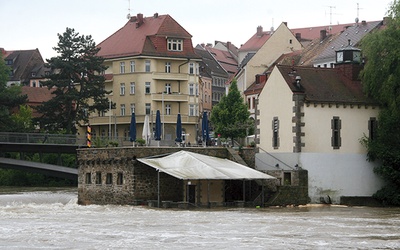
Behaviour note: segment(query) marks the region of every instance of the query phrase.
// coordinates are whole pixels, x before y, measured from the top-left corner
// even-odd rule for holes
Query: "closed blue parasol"
[[[132,113],[130,127],[129,133],[130,139],[131,142],[135,142],[136,140],[136,122],[135,113]]]
[[[177,116],[176,133],[176,137],[175,141],[180,143],[181,141],[182,143],[182,128],[181,115],[179,112]]]
[[[202,127],[202,133],[203,143],[204,141],[206,145],[209,139],[209,130],[208,121],[207,112],[203,112]]]
[[[155,132],[155,140],[160,141],[161,139],[161,119],[160,112],[161,111],[157,110],[156,115]]]

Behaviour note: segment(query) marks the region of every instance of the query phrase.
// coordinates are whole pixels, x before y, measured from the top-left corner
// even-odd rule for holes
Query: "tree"
[[[246,136],[248,130],[254,128],[251,119],[249,118],[250,114],[245,103],[244,102],[237,87],[236,78],[232,82],[227,96],[223,96],[220,101],[217,105],[213,107],[211,114],[211,121],[214,128],[215,133],[220,134],[224,138],[230,138],[232,141],[232,146],[234,138],[242,138]]]
[[[366,144],[368,149],[368,159],[372,161],[379,160],[379,166],[375,168],[375,172],[384,178],[386,183],[385,187],[377,192],[374,196],[389,204],[400,205],[400,103],[400,4],[395,0],[388,13],[389,15],[388,23],[386,28],[370,34],[362,40],[362,51],[366,59],[366,63],[361,75],[365,93],[379,102],[381,108],[378,119],[377,135],[374,139],[364,138]]]
[[[0,52],[0,131],[5,132],[11,132],[15,131],[15,124],[11,116],[13,110],[17,110],[18,106],[25,103],[27,99],[27,95],[21,95],[21,86],[7,86],[7,82],[9,77],[10,68],[6,64]]]
[[[32,119],[32,109],[27,105],[20,105],[19,107],[19,111],[16,113],[12,114],[11,118],[14,123],[14,125],[15,131],[28,133],[29,132],[33,132],[34,130],[34,125]]]
[[[100,49],[96,45],[91,36],[80,35],[73,29],[67,28],[63,34],[58,34],[59,40],[57,47],[53,48],[59,55],[47,60],[46,66],[51,69],[51,73],[46,81],[42,82],[43,85],[53,90],[54,97],[50,100],[37,107],[38,112],[42,114],[39,120],[46,130],[53,132],[64,131],[68,134],[72,133],[75,134],[78,126],[88,122],[88,114],[108,110],[108,99],[104,96],[110,93],[105,90],[105,79],[102,73],[107,68],[103,65],[104,59],[96,55]]]

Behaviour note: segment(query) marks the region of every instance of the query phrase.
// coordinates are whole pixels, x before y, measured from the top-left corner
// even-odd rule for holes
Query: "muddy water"
[[[297,208],[252,208],[184,210],[163,209],[129,206],[100,206],[96,205],[84,206],[77,205],[77,193],[75,189],[65,190],[18,190],[14,192],[4,190],[0,194],[0,249],[212,249],[400,249],[400,208],[387,208],[310,206]]]

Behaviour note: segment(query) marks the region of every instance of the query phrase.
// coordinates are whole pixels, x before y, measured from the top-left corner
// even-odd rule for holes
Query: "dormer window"
[[[6,61],[6,65],[12,65],[13,64],[13,60],[11,59],[7,59]]]
[[[31,72],[31,76],[34,77],[36,77],[36,73],[35,72]]]
[[[183,49],[183,40],[181,39],[173,39],[169,38],[167,44],[168,50],[171,51],[182,51]]]

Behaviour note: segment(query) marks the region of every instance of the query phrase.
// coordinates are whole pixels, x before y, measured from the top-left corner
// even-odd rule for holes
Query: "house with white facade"
[[[281,170],[283,175],[297,169],[303,169],[308,170],[308,190],[311,203],[329,203],[340,204],[343,197],[369,197],[382,187],[382,181],[373,171],[374,163],[367,161],[367,151],[360,141],[364,138],[373,139],[377,123],[379,108],[376,102],[363,94],[361,82],[358,77],[361,67],[360,50],[350,46],[336,52],[337,60],[334,68],[323,68],[281,65],[275,66],[258,98],[259,120],[258,130],[259,136],[259,152],[256,156],[256,168],[262,170]]]
[[[236,75],[237,83],[239,91],[242,93],[254,82],[255,75],[264,73],[267,68],[269,67],[283,54],[302,49],[302,45],[288,28],[286,23],[283,22],[275,31],[271,31],[267,33],[262,32],[262,28],[259,27],[256,34],[239,49],[239,58],[240,62],[239,69]],[[260,44],[262,44],[260,48]]]

